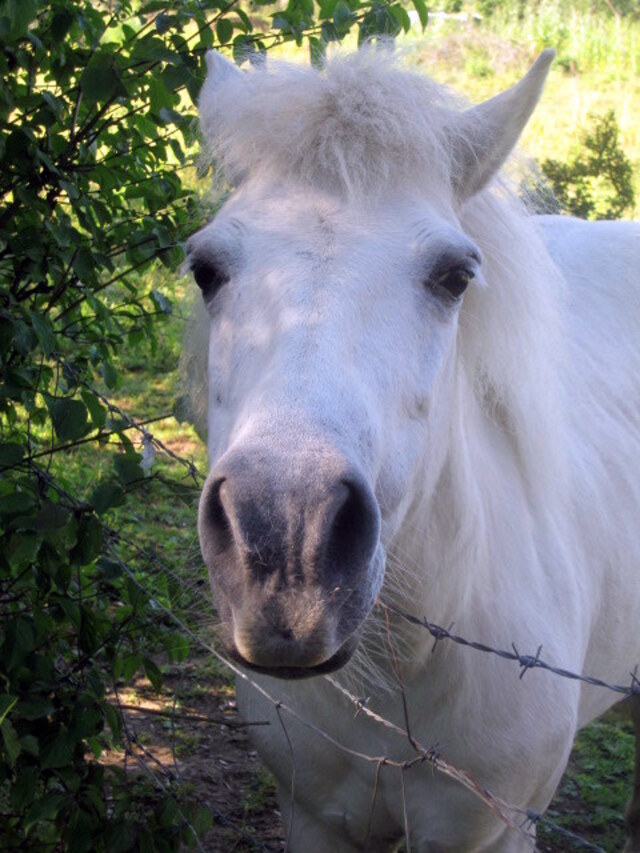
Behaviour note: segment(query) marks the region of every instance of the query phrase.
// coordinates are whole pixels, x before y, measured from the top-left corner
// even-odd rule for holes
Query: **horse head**
[[[295,67],[242,73],[216,53],[208,56],[209,73],[200,100],[202,131],[235,188],[214,219],[188,242],[188,261],[209,314],[208,438],[211,467],[200,502],[199,535],[221,621],[221,637],[230,654],[247,667],[290,679],[342,667],[357,646],[362,628],[381,590],[385,573],[385,545],[392,540],[413,504],[433,492],[450,449],[456,386],[459,318],[467,290],[484,287],[482,251],[460,224],[460,209],[490,181],[515,144],[539,96],[552,55],[547,51],[518,85],[484,104],[462,111],[443,107],[435,90],[417,82],[410,99],[403,90],[406,72],[386,73],[383,115],[372,56],[356,62],[359,84],[353,85],[354,63],[338,60],[323,72]]]

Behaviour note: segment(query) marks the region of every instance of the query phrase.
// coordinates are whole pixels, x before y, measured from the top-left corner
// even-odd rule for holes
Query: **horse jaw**
[[[451,132],[454,149],[452,182],[457,199],[462,202],[479,192],[499,170],[515,146],[540,97],[555,51],[548,49],[543,52],[525,76],[516,85],[496,96],[464,112],[452,126]]]

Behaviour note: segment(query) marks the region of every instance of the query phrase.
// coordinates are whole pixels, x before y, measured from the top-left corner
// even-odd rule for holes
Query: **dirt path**
[[[207,659],[187,662],[169,670],[165,676],[162,692],[157,694],[143,677],[131,687],[118,693],[125,720],[126,730],[132,740],[132,753],[158,776],[177,779],[181,786],[213,815],[213,825],[199,840],[202,849],[208,853],[242,853],[250,851],[283,851],[281,820],[272,782],[250,745],[246,726],[240,718],[236,707],[233,688],[227,675],[218,671]],[[109,752],[102,755],[104,763],[136,768],[139,762],[119,752]]]

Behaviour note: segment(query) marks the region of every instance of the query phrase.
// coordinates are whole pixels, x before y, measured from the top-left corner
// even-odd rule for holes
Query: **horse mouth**
[[[358,644],[358,638],[352,635],[331,657],[319,664],[308,666],[292,666],[288,665],[278,666],[263,666],[249,661],[240,654],[234,644],[233,648],[228,649],[228,654],[239,664],[250,671],[286,680],[297,680],[309,678],[333,672],[343,667],[351,658]]]

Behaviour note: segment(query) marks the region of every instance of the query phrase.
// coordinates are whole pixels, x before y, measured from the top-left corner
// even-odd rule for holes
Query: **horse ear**
[[[220,113],[222,93],[233,98],[234,96],[229,90],[243,86],[246,76],[239,70],[235,64],[216,51],[209,50],[206,54],[207,75],[198,99],[198,104],[201,130],[205,139],[211,143],[215,140],[221,117]]]
[[[480,191],[498,171],[516,144],[540,97],[550,65],[555,55],[555,50],[545,50],[526,74],[516,85],[493,98],[464,112],[453,129],[455,151],[453,158],[454,167],[453,184],[458,200],[463,201]]]

